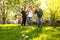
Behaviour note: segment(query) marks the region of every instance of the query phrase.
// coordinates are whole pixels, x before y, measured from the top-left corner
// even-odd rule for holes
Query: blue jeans
[[[28,17],[28,21],[29,25],[33,26],[31,25],[33,25],[32,21],[32,17]]]
[[[38,27],[42,28],[40,27],[42,27],[42,22],[41,17],[38,17]]]

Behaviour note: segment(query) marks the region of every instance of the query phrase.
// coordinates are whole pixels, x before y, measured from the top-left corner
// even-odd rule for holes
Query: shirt
[[[28,17],[32,17],[33,16],[33,12],[34,11],[30,10],[28,16]]]

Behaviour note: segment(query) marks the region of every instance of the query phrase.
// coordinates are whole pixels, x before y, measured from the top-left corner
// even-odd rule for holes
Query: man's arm
[[[34,14],[38,13],[37,12],[37,10],[35,10]]]

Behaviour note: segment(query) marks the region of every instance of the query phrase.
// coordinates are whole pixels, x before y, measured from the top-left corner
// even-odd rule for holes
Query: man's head
[[[39,9],[39,6],[36,6],[36,9]]]

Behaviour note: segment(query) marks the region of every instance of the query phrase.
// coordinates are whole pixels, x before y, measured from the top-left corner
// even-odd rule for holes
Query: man
[[[37,12],[38,20],[38,27],[41,28],[42,28],[42,22],[41,17],[42,19],[43,12],[41,8],[38,7],[40,6],[37,6],[35,12],[36,14]]]

